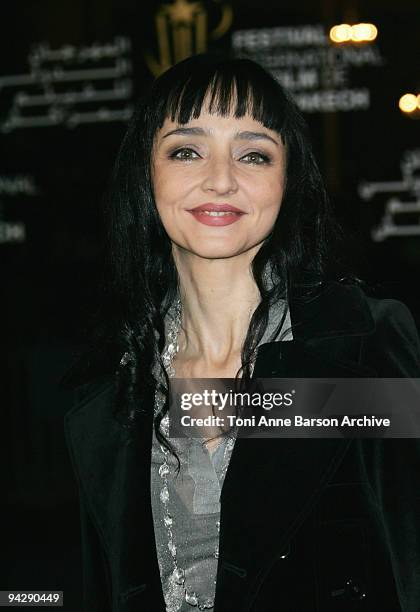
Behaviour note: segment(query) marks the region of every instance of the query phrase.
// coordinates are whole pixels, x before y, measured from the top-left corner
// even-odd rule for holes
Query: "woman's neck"
[[[198,361],[207,368],[220,367],[237,358],[240,354],[252,315],[260,300],[260,293],[251,273],[250,264],[255,253],[249,251],[241,256],[224,259],[205,259],[177,249],[173,252],[180,280],[180,294],[182,306],[182,327],[179,338],[180,352],[184,360],[191,362]]]

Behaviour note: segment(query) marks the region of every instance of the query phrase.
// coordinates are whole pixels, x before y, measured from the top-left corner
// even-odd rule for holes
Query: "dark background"
[[[137,0],[17,0],[2,5],[0,33],[0,239],[2,348],[0,354],[3,375],[2,408],[2,446],[5,450],[6,510],[0,589],[59,589],[65,591],[65,611],[80,611],[80,561],[77,493],[63,437],[62,420],[72,398],[56,385],[84,338],[86,323],[97,302],[102,195],[125,127],[126,121],[93,122],[70,127],[69,120],[77,110],[96,112],[100,107],[128,109],[153,78],[146,55],[160,59],[155,17],[162,4]],[[373,240],[374,229],[381,221],[388,201],[394,197],[405,203],[418,203],[420,165],[411,172],[410,187],[379,194],[366,201],[360,195],[360,186],[367,182],[401,182],[401,162],[408,151],[420,151],[418,116],[404,115],[398,108],[398,97],[407,92],[419,93],[420,15],[418,0],[345,2],[240,1],[226,2],[213,0],[199,3],[208,20],[205,47],[211,52],[231,48],[233,33],[239,30],[309,25],[321,26],[327,31],[335,23],[369,21],[378,26],[379,34],[374,46],[381,65],[348,68],[347,88],[368,88],[370,95],[369,109],[306,113],[317,154],[336,212],[356,240],[355,261],[360,275],[377,286],[381,296],[404,300],[420,325],[420,293],[418,289],[420,265],[420,213],[415,211],[394,221],[410,226],[409,236],[392,235],[381,241]],[[125,57],[131,66],[124,77],[132,82],[133,91],[122,103],[86,104],[83,109],[69,103],[61,106],[65,119],[53,126],[7,128],[16,95],[22,91],[29,95],[45,95],[45,79],[29,86],[2,86],[1,77],[30,73],[28,59],[33,49],[44,42],[51,50],[70,45],[78,49],[110,44],[118,37],[126,37],[132,45]],[[106,90],[110,83],[88,80],[54,85],[56,93],[69,93],[84,83]],[[233,18],[225,33],[214,38],[223,13]],[[110,64],[108,60],[88,61],[83,67],[93,69]],[[308,46],[286,47],[301,54]],[[16,187],[23,176],[30,188]],[[332,88],[327,78],[317,90]],[[35,111],[40,117],[47,112],[42,106]],[[63,69],[75,69],[68,62]]]

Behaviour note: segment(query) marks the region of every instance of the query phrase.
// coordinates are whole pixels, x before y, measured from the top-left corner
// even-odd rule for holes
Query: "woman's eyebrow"
[[[207,131],[202,128],[196,127],[191,127],[187,128],[183,127],[179,127],[166,133],[163,137],[164,138],[165,138],[172,135],[194,135],[205,136],[209,134]]]
[[[281,144],[265,132],[244,131],[235,133],[235,139],[246,140],[257,140],[261,139],[270,141],[277,145]]]
[[[181,127],[171,130],[164,135],[163,138],[173,135],[196,136],[208,136],[211,134],[210,130],[206,130],[202,128],[198,127]],[[246,131],[236,132],[234,139],[245,140],[268,140],[272,142],[277,146],[281,144],[265,132]]]

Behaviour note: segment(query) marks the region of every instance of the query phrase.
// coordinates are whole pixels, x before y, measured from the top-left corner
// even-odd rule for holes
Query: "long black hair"
[[[247,114],[279,134],[286,148],[286,184],[280,212],[271,232],[252,261],[252,273],[261,295],[261,301],[252,316],[242,352],[242,366],[236,376],[249,381],[251,357],[266,328],[269,308],[298,284],[306,286],[310,292],[328,279],[342,274],[335,246],[341,235],[331,210],[308,136],[307,126],[295,103],[277,81],[258,64],[247,59],[235,59],[206,55],[190,57],[171,68],[157,79],[140,101],[130,122],[116,160],[106,207],[106,258],[105,291],[96,336],[118,348],[124,358],[118,366],[118,389],[116,399],[116,414],[121,422],[130,428],[141,411],[153,411],[152,393],[156,386],[155,363],[159,364],[168,389],[169,382],[160,357],[165,344],[164,317],[178,292],[178,276],[171,250],[171,242],[161,222],[155,205],[151,175],[152,150],[156,134],[167,117],[181,124],[198,117],[205,102],[211,113],[241,117]],[[171,451],[172,447],[159,431],[160,421],[168,409],[168,401],[154,422],[157,438]],[[277,282],[268,284],[264,279],[268,268]]]

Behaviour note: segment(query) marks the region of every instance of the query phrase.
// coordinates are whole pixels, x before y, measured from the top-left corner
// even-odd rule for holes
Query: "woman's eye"
[[[180,148],[182,149],[178,149],[172,153],[171,152],[170,158],[173,159],[184,161],[190,161],[198,158],[199,156],[195,151],[189,148]]]
[[[270,162],[270,158],[268,156],[258,152],[250,152],[241,158],[242,161],[245,161],[245,163],[258,165]]]

